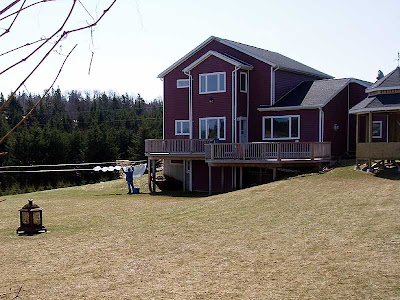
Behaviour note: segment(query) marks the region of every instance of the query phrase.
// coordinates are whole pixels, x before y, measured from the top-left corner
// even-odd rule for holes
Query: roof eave
[[[400,104],[399,106],[387,107],[367,108],[354,109],[351,109],[349,111],[350,114],[366,113],[380,111],[380,112],[387,111],[400,110]]]
[[[381,88],[377,87],[379,88],[367,88],[366,91],[368,93],[376,91],[382,91],[393,90],[397,90],[399,89],[400,91],[400,86],[392,86],[394,87]]]

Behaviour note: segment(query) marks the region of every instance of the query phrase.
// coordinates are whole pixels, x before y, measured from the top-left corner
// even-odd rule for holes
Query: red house
[[[333,79],[328,75],[278,53],[212,36],[157,76],[164,81],[164,123],[162,140],[146,140],[146,154],[149,159],[149,165],[153,162],[153,176],[155,171],[154,161],[158,159],[164,160],[164,174],[182,181],[184,190],[197,191],[221,192],[261,182],[271,173],[272,178],[276,178],[276,168],[287,166],[291,167],[320,164],[329,161],[332,155],[339,156],[355,150],[354,118],[349,117],[348,110],[367,96],[363,90],[371,84],[355,79]]]

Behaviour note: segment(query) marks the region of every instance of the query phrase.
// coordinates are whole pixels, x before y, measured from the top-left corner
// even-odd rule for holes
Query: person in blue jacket
[[[133,192],[134,185],[133,184],[133,173],[134,171],[132,167],[128,167],[125,171],[125,169],[122,169],[126,176],[126,180],[128,185],[128,189],[130,191],[126,194],[132,194]]]

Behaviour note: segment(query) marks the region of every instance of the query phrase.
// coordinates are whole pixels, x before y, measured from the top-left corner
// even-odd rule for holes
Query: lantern
[[[34,204],[32,199],[29,199],[27,204],[23,206],[20,210],[20,226],[17,230],[17,234],[34,234],[46,232],[47,230],[42,224],[42,209],[38,205]]]

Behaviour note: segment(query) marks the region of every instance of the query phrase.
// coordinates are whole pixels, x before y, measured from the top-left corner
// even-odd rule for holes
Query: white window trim
[[[265,140],[296,140],[300,139],[300,115],[284,115],[280,116],[263,116],[262,121],[262,139]],[[289,137],[279,138],[274,138],[273,136],[274,132],[273,127],[273,119],[275,119],[276,118],[289,118]],[[292,137],[291,128],[292,122],[292,118],[297,116],[298,120],[298,136],[296,137]],[[265,135],[265,119],[271,119],[271,133],[272,137],[270,138],[266,138]]]
[[[381,121],[373,121],[373,124],[379,124],[380,128],[379,134],[378,136],[374,135],[372,135],[372,138],[382,138],[383,124],[383,122]]]
[[[178,123],[188,122],[189,124],[189,120],[175,120],[175,135],[190,135],[190,132],[186,133],[178,133],[177,128],[178,130]],[[182,129],[182,124],[181,126],[181,131]],[[189,127],[190,129],[190,126]]]
[[[218,120],[223,120],[224,124],[224,138],[222,138],[218,137],[219,140],[226,140],[226,117],[208,117],[206,118],[199,118],[199,139],[208,139],[208,133],[206,129],[206,136],[205,138],[201,137],[201,121],[204,120],[206,121],[206,127],[207,129],[207,124],[208,120]],[[219,137],[220,131],[220,122],[218,121],[217,124],[217,131]]]
[[[190,84],[189,79],[178,79],[177,82],[177,88],[189,88]],[[186,86],[179,86],[180,81],[181,82],[186,82],[189,84]]]
[[[248,88],[247,73],[245,72],[240,72],[240,92],[246,93],[248,92]],[[242,88],[242,75],[245,75],[245,88],[243,91]]]
[[[207,73],[199,74],[199,94],[207,94],[218,93],[222,93],[226,92],[226,72],[215,72],[213,73]],[[209,75],[218,75],[217,78],[217,91],[210,91],[212,92],[207,91],[207,76]],[[222,90],[220,90],[220,74],[224,74],[224,89]],[[205,77],[205,86],[206,92],[201,92],[201,77]]]

